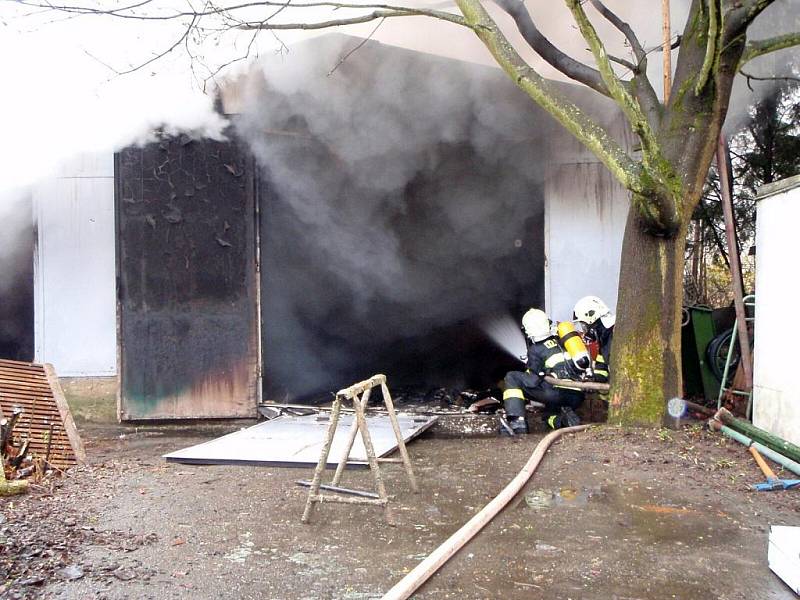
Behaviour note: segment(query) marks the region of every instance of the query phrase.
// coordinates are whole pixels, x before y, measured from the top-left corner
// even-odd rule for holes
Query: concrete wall
[[[116,320],[113,154],[107,153],[100,155],[82,155],[65,165],[52,177],[37,184],[33,190],[34,210],[38,224],[37,245],[34,261],[35,329],[35,361],[53,363],[59,376],[106,376],[116,374]]]
[[[754,337],[754,358],[753,421],[755,425],[796,444],[800,444],[800,393],[795,379],[797,354],[796,346],[791,327],[791,319],[796,313],[797,300],[800,296],[800,285],[797,274],[800,252],[796,242],[797,224],[800,220],[800,175],[762,188],[757,205],[756,236],[756,313]]]

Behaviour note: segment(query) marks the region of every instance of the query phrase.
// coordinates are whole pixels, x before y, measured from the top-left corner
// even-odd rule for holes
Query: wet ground
[[[409,446],[422,491],[412,495],[398,465],[384,466],[397,526],[388,527],[380,510],[364,506],[321,505],[308,525],[299,524],[306,493],[293,482],[311,475],[307,469],[180,465],[164,463],[160,455],[221,433],[172,429],[153,431],[84,426],[83,434],[91,464],[71,472],[60,487],[3,502],[2,558],[11,578],[0,589],[2,597],[89,598],[185,598],[358,599],[377,598],[497,494],[526,461],[541,435],[518,439],[441,437],[429,432]],[[625,431],[605,427],[562,439],[553,446],[528,486],[508,507],[419,591],[415,598],[654,599],[789,599],[795,596],[766,566],[768,525],[800,525],[800,492],[753,493],[747,486],[762,479],[743,448],[700,429]],[[369,472],[347,472],[343,485],[368,488]]]

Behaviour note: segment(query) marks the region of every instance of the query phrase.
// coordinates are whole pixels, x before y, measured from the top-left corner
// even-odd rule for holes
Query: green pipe
[[[733,439],[746,447],[750,447],[752,443],[753,443],[751,439],[730,428],[726,426],[722,425],[720,431],[732,439]]]
[[[752,446],[761,453],[761,454],[790,471],[800,476],[800,464],[765,446],[756,441],[753,441]]]
[[[780,465],[784,468],[800,476],[800,464],[757,442],[752,440],[746,436],[716,421],[719,430],[728,437],[738,442],[746,447],[752,446],[767,458]]]
[[[734,417],[727,409],[721,408],[715,416],[715,419],[720,421],[729,427],[749,437],[753,440],[778,452],[796,462],[800,462],[800,447],[797,446],[775,435],[754,426],[748,422]]]

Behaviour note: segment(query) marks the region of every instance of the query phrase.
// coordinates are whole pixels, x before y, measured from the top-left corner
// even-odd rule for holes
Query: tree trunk
[[[612,352],[612,379],[609,420],[616,423],[650,425],[661,423],[667,399],[681,395],[680,327],[682,303],[683,266],[686,229],[685,223],[677,234],[669,238],[652,236],[646,232],[638,212],[632,208],[629,212],[622,249],[618,304],[623,310],[618,316],[614,334]]]

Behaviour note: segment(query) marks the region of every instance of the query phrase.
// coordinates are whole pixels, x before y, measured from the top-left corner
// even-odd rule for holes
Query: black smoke
[[[32,361],[34,352],[34,301],[33,278],[34,234],[31,199],[29,194],[15,191],[0,194],[0,212],[4,233],[0,239],[0,358],[15,360]]]
[[[393,382],[432,386],[489,384],[510,366],[480,332],[476,321],[492,312],[519,312],[543,300],[543,162],[549,123],[499,71],[368,42],[331,74],[327,73],[354,41],[342,36],[329,36],[295,48],[284,63],[279,58],[264,63],[263,77],[248,89],[238,131],[249,142],[262,169],[260,188],[262,273],[262,308],[266,395],[271,398],[283,392],[301,395],[344,386],[379,371],[387,374]]]

